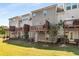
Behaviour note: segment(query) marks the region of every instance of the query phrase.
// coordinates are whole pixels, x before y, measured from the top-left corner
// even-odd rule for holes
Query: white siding
[[[51,23],[53,24],[57,23],[56,8],[57,7],[46,9],[45,10],[47,11],[47,15],[45,17],[43,13],[44,10],[42,10],[34,13],[36,13],[36,16],[33,16],[32,19],[33,25],[43,25],[45,21],[46,20],[47,20]]]

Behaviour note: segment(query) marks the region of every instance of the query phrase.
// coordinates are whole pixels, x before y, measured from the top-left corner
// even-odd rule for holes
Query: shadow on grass
[[[24,47],[27,47],[32,48],[30,47],[34,48],[33,47],[35,48],[47,50],[51,50],[64,51],[72,52],[76,55],[79,55],[79,48],[73,45],[68,45],[68,47],[62,47],[64,48],[57,46],[59,45],[48,44],[49,46],[48,47],[44,46],[46,44],[44,43],[36,43],[28,42],[25,40],[7,40],[3,42],[10,44]]]

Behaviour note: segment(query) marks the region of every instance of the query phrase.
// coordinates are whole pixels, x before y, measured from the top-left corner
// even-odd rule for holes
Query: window
[[[47,14],[47,11],[45,9],[43,12],[44,16],[48,15]]]
[[[71,10],[71,3],[66,3],[65,6],[66,11],[67,10]]]
[[[73,9],[77,8],[77,4],[73,4],[72,6],[72,10]]]
[[[9,19],[13,22],[15,22],[17,20],[15,19]]]
[[[23,21],[29,20],[28,19],[28,18],[24,18]]]
[[[23,21],[26,21],[26,19],[23,19]]]
[[[22,16],[22,21],[30,20],[28,19],[30,18],[26,16]]]
[[[36,16],[36,12],[35,14],[34,12],[32,16]]]
[[[33,18],[29,18],[30,22],[32,19]]]
[[[71,6],[67,6],[66,9],[66,10],[70,10],[71,8]]]
[[[72,4],[70,3],[66,3],[65,6],[70,6]]]
[[[13,19],[8,19],[11,21],[13,21]]]
[[[21,23],[22,21],[23,20],[18,21]]]

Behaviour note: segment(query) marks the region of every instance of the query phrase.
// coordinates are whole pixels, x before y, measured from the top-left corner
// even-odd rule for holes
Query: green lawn
[[[15,40],[8,43],[4,42],[5,43],[1,42],[4,40],[0,38],[0,55],[3,56],[68,56],[79,55],[79,48],[78,48],[74,46],[72,46],[74,47],[70,46],[63,48],[53,46],[51,47],[44,47],[40,44],[41,45],[37,44],[33,44],[35,43],[31,44],[26,43],[28,42]]]

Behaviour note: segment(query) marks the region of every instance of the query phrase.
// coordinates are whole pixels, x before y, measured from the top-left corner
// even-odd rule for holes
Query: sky
[[[41,8],[46,6],[53,5],[53,3],[0,3],[0,27],[1,25],[8,26],[9,26],[9,20],[8,19],[15,16],[19,16],[27,13],[34,10]]]

